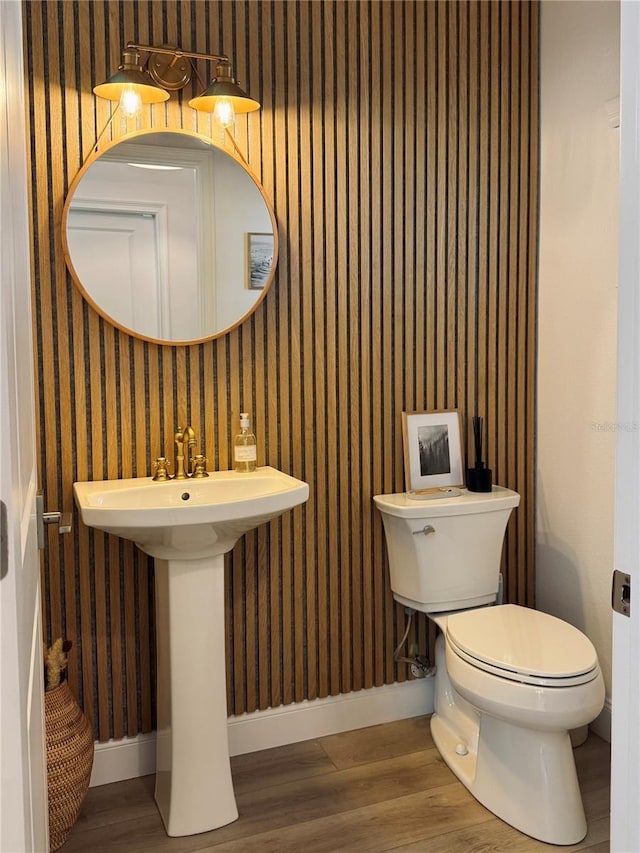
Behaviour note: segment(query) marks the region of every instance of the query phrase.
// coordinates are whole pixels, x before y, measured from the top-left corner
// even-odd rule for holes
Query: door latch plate
[[[613,574],[612,585],[612,607],[614,611],[630,618],[631,594],[631,576],[616,569]]]

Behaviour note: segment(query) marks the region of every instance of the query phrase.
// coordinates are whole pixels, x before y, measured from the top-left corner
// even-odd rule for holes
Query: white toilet
[[[503,539],[511,510],[519,504],[519,494],[499,486],[488,493],[463,492],[459,497],[420,501],[408,498],[406,493],[375,496],[373,501],[382,514],[386,538],[393,597],[408,608],[425,612],[441,628],[436,642],[435,711],[430,723],[433,739],[444,760],[475,798],[500,818],[526,834],[551,844],[575,844],[585,836],[587,828],[576,773],[569,731],[590,723],[600,712],[604,703],[604,684],[595,649],[586,636],[572,626],[552,616],[517,605],[486,606],[496,602]]]

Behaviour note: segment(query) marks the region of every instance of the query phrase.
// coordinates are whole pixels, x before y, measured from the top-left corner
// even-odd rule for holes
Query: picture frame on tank
[[[402,412],[402,425],[406,489],[408,493],[416,493],[425,495],[442,493],[443,490],[461,488],[464,483],[460,418],[457,410],[428,412]]]

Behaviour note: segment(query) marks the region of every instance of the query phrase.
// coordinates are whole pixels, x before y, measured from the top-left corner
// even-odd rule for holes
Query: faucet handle
[[[169,472],[170,462],[163,455],[152,461],[152,481],[166,481],[172,478]]]
[[[207,460],[204,455],[200,454],[194,455],[192,466],[193,464],[193,471],[192,478],[204,478],[210,476],[206,470],[206,464]]]

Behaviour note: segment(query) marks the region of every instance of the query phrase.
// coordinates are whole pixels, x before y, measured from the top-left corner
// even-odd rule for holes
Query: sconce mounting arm
[[[154,83],[168,91],[177,91],[183,89],[190,82],[193,70],[202,86],[204,86],[195,66],[191,63],[190,59],[200,59],[222,63],[230,66],[229,59],[225,54],[207,54],[196,52],[186,51],[174,46],[158,46],[138,44],[133,42],[127,42],[127,50],[149,53],[147,70]]]
[[[223,54],[209,54],[185,51],[179,48],[169,47],[161,47],[137,44],[132,42],[127,42],[127,49],[131,49],[145,52],[153,54],[161,54],[173,56],[180,58],[182,57],[208,60],[213,61],[229,61],[229,57]]]

